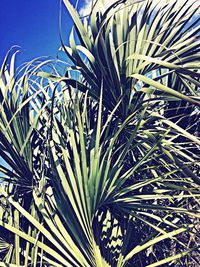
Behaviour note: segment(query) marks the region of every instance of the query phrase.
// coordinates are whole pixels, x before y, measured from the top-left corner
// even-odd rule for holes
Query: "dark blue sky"
[[[18,57],[17,63],[20,64],[25,61],[28,61],[36,57],[43,56],[56,56],[57,50],[60,46],[59,33],[59,0],[0,0],[0,63],[1,63],[6,53],[11,46],[18,45],[22,48],[22,53]],[[62,6],[62,11],[63,15],[62,30],[65,41],[67,43],[69,34],[72,24],[71,20],[63,4]],[[75,4],[76,0],[70,0],[71,3]],[[79,1],[83,4],[83,0]]]
[[[24,62],[42,56],[51,56],[56,57],[58,48],[60,47],[59,30],[59,0],[0,0],[0,64],[1,64],[7,52],[13,45],[17,45],[21,46],[22,51],[17,58],[17,67]],[[68,14],[63,4],[62,7],[62,33],[66,44],[68,40],[72,25],[72,21]],[[69,2],[75,4],[76,0],[72,0]],[[0,165],[3,162],[0,156]],[[83,5],[84,1],[80,0],[81,4]]]

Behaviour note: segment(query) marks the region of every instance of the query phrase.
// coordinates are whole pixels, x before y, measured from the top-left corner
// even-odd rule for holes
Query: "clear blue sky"
[[[17,58],[17,64],[18,66],[24,62],[29,61],[37,57],[44,56],[51,56],[56,57],[59,46],[60,48],[59,29],[59,10],[60,0],[0,0],[0,64],[1,64],[8,50],[14,45],[19,45],[22,51]],[[68,14],[63,4],[62,7],[62,31],[65,43],[67,44],[69,35],[72,25],[72,21]],[[71,0],[71,4],[75,4],[76,0]],[[0,164],[5,164],[0,157]],[[80,4],[82,4],[86,1],[80,0]]]
[[[17,65],[25,61],[28,61],[36,57],[43,56],[56,56],[60,44],[59,35],[59,8],[60,0],[0,0],[0,63],[1,63],[6,53],[11,46],[18,45],[22,48],[22,53],[18,57]],[[65,43],[67,43],[69,34],[72,24],[71,20],[63,4],[62,6],[63,20],[62,26]],[[71,0],[71,4],[75,4],[76,0]],[[81,4],[84,5],[84,0],[80,0]]]

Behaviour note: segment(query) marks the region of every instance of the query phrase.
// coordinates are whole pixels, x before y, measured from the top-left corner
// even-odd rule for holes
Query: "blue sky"
[[[0,65],[3,60],[9,48],[14,45],[20,45],[22,52],[17,59],[17,65],[21,64],[22,62],[30,60],[40,56],[47,56],[49,55],[54,57],[57,55],[57,51],[60,45],[59,34],[59,8],[60,0],[0,0]],[[72,22],[63,3],[62,6],[62,11],[63,15],[62,26],[62,30],[65,43],[68,41],[69,33],[72,26]],[[91,7],[92,0],[79,0],[79,8],[81,8],[81,14],[88,14]],[[76,0],[70,0],[71,3],[75,5]],[[189,0],[192,2],[196,1],[196,7],[198,4],[198,0]],[[154,0],[154,4],[159,2],[162,0]],[[107,3],[111,3],[115,0],[108,0]],[[179,0],[180,4],[184,0]]]
[[[59,31],[59,0],[0,0],[0,64],[1,64],[8,50],[14,45],[19,45],[22,51],[17,58],[17,64],[18,66],[24,62],[42,56],[51,56],[56,57],[59,46],[60,48]],[[67,43],[69,35],[72,25],[72,21],[68,14],[63,4],[62,7],[62,31],[65,43]],[[71,4],[75,4],[76,0],[71,0]],[[3,162],[0,156],[0,165]],[[85,2],[81,0],[82,7]]]
[[[40,56],[56,56],[60,44],[59,35],[59,0],[0,0],[0,63],[1,63],[6,53],[11,46],[18,45],[21,47],[22,53],[18,57],[17,65],[23,63],[21,62],[27,61]],[[65,42],[67,43],[69,34],[72,24],[70,17],[67,13],[66,8],[62,5],[63,20],[62,21],[62,30]],[[75,4],[76,0],[71,0],[70,3]],[[78,2],[82,4],[86,3],[82,0]]]

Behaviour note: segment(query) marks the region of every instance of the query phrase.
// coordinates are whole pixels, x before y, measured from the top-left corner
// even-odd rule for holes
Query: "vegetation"
[[[158,6],[153,5],[153,1],[117,1],[105,10],[101,8],[102,1],[97,1],[89,17],[81,18],[68,0],[63,0],[74,22],[74,27],[69,38],[70,45],[66,47],[61,37],[62,48],[71,64],[57,63],[37,60],[29,63],[16,72],[14,66],[16,53],[10,51],[6,57],[0,72],[0,153],[2,159],[0,167],[2,183],[0,187],[0,266],[84,266],[111,267],[134,266],[198,266],[199,248],[199,202],[200,198],[199,153],[200,140],[197,136],[199,115],[200,61],[199,17],[195,16],[197,9],[187,0],[180,9],[180,1],[175,1]],[[65,70],[64,76],[57,66],[59,64]]]

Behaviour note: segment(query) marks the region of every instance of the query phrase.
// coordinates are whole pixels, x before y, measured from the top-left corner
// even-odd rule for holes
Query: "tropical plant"
[[[71,61],[70,65],[61,65],[65,70],[65,76],[61,74],[52,61],[35,60],[15,72],[14,66],[16,53],[10,51],[6,57],[0,73],[0,155],[2,159],[0,166],[2,184],[0,189],[0,266],[96,266],[100,267],[145,266],[197,266],[199,253],[199,184],[199,152],[200,140],[198,136],[200,64],[199,18],[195,16],[198,9],[186,0],[181,10],[179,0],[155,6],[152,1],[116,1],[106,8],[103,0],[96,1],[89,16],[82,19],[68,0],[63,1],[74,22],[74,26],[69,39],[69,46],[65,46],[61,36],[62,49]]]

